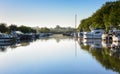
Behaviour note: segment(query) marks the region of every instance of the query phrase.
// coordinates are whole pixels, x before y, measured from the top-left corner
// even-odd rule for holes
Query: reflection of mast
[[[75,41],[75,57],[77,57],[77,47],[76,38]]]

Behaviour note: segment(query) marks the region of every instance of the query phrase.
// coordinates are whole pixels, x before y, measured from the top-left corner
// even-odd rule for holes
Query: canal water
[[[0,57],[0,74],[116,74],[120,72],[120,61],[119,56],[115,56],[109,55],[109,50],[111,49],[104,48],[106,49],[102,49],[95,47],[93,48],[88,44],[83,43],[79,40],[81,39],[75,39],[70,37],[56,36],[51,36],[53,37],[46,38],[42,38],[38,40],[30,42],[24,42],[17,44],[9,46],[1,46]],[[96,44],[97,45],[100,47],[102,45]],[[102,44],[99,42],[98,42],[98,43]]]

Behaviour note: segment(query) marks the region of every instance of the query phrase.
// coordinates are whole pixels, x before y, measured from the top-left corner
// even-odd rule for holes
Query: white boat
[[[120,41],[120,30],[118,30],[114,28],[111,30],[109,30],[108,34],[102,34],[102,40],[108,40],[111,41],[109,40],[116,41]]]
[[[102,29],[95,29],[90,32],[84,32],[83,34],[83,38],[86,39],[94,39],[92,38],[97,39],[102,39],[102,35],[104,32],[104,30]]]
[[[84,32],[78,32],[78,36],[79,38],[83,38],[83,36]]]
[[[118,30],[114,29],[112,33],[113,37],[112,35],[112,39],[113,43],[115,41],[120,41],[120,30]]]
[[[116,46],[120,46],[120,42],[112,42],[112,44]]]
[[[108,36],[108,34],[102,34],[102,40],[106,40]]]
[[[120,41],[120,31],[117,31],[117,33],[116,31],[114,35],[113,33],[112,40],[115,41]]]
[[[114,35],[113,34],[112,39],[114,42],[120,41],[120,34],[119,36]]]
[[[3,42],[10,41],[14,38],[12,36],[4,33],[0,33],[0,42]]]

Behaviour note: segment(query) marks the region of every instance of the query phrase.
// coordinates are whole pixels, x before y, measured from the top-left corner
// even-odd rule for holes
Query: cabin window
[[[118,33],[117,36],[120,36],[120,33]]]
[[[95,32],[95,34],[99,34],[101,32]]]

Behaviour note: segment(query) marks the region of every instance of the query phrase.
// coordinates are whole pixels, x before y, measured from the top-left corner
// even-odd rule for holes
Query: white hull
[[[8,39],[4,38],[1,39],[0,37],[0,42],[7,42],[12,40],[12,38],[6,38]]]
[[[7,42],[12,40],[13,38],[13,36],[7,34],[1,33],[0,36],[0,42]]]
[[[112,38],[114,42],[120,41],[120,36],[118,36],[118,37],[114,35]]]
[[[11,45],[11,42],[0,42],[0,46]]]
[[[86,39],[102,39],[102,35],[84,35],[83,38]]]
[[[95,29],[90,32],[84,32],[83,35],[83,39],[102,39],[102,35],[104,32],[104,30],[100,29]]]
[[[108,36],[108,34],[102,34],[102,40],[106,40]]]

